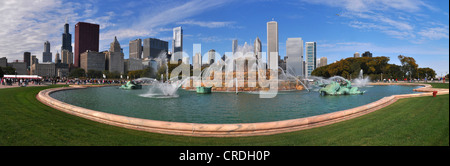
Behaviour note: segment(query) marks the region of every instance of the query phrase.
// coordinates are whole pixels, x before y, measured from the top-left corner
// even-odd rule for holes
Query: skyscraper
[[[216,53],[214,49],[212,49],[208,51],[208,61],[206,63],[211,65],[212,64],[215,62],[215,55]]]
[[[269,21],[271,22],[267,22],[267,55],[268,55],[267,59],[267,63],[273,68],[276,66],[278,66],[278,53],[279,49],[278,30],[278,25],[276,21]]]
[[[156,58],[160,56],[160,54],[165,54],[162,56],[166,56],[166,55],[168,52],[168,43],[169,42],[154,38],[146,38],[148,39],[144,39],[143,50],[143,57],[141,58]],[[178,58],[181,59],[183,58]],[[167,57],[163,57],[165,58]]]
[[[24,61],[27,65],[27,67],[28,69],[31,64],[30,63],[31,58],[30,60],[31,56],[31,53],[29,52],[24,52],[23,58],[24,56]]]
[[[88,50],[80,54],[80,68],[84,69],[86,73],[90,70],[102,71],[105,70],[105,59],[106,57],[104,53],[102,52],[98,52]]]
[[[64,33],[62,35],[62,42],[61,51],[64,50],[69,50],[67,51],[72,52],[72,47],[71,42],[72,38],[70,37],[72,37],[70,33],[69,32],[69,24],[66,22],[64,26]]]
[[[73,52],[69,52],[69,50],[62,50],[61,53],[61,63],[67,64],[71,65],[69,64],[73,64]]]
[[[372,53],[369,51],[367,51],[363,53],[362,56],[363,57],[372,57]]]
[[[98,24],[94,24],[83,22],[78,22],[75,26],[75,56],[74,66],[76,67],[80,67],[80,55],[88,50],[98,52],[99,48],[99,26]]]
[[[235,54],[238,48],[238,40],[234,39],[236,40],[232,40],[232,50],[233,56]]]
[[[286,54],[288,57],[286,61],[287,65],[286,70],[287,68],[287,72],[295,76],[303,76],[303,42],[302,38],[288,38],[286,42]]]
[[[257,37],[254,42],[254,53],[255,57],[259,60],[261,60],[262,56],[261,58],[262,54],[262,45],[260,40],[259,37]]]
[[[316,69],[316,42],[306,42],[306,62],[307,66],[306,71],[307,69],[306,76],[311,76],[311,72],[315,69]]]
[[[317,67],[320,67],[328,65],[327,64],[327,57],[322,57],[318,59]]]
[[[50,51],[50,45],[49,41],[46,41],[44,44],[44,49],[43,56],[42,60],[43,58],[43,62],[52,62],[52,53]]]
[[[354,58],[359,58],[360,57],[360,53],[359,52],[355,52],[354,54]]]
[[[57,63],[61,63],[60,55],[58,51],[55,56],[55,61],[53,62]]]
[[[106,52],[105,57],[105,69],[110,71],[111,72],[118,72],[122,74],[124,73],[124,55],[121,48],[120,44],[118,41],[116,37],[115,37],[114,41],[110,44],[110,48],[108,52]]]
[[[201,53],[196,53],[193,59],[193,68],[196,69],[200,69],[202,64],[202,58]]]
[[[142,50],[142,40],[140,39],[136,39],[129,42],[129,58],[136,59],[141,59],[142,57],[141,58]]]
[[[175,27],[177,28],[173,28],[173,33],[172,50],[172,60],[176,62],[178,62],[178,60],[182,60],[183,44],[183,32],[182,27]]]

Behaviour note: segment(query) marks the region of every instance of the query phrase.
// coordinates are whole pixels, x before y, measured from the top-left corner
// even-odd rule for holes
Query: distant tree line
[[[426,77],[429,79],[436,77],[436,73],[433,69],[429,68],[419,68],[414,58],[401,55],[397,56],[402,65],[390,64],[388,63],[391,58],[382,56],[380,57],[362,57],[356,58],[352,57],[344,59],[328,65],[317,68],[310,74],[317,76],[325,77],[326,78],[334,76],[341,76],[348,79],[353,79],[358,77],[361,69],[363,70],[364,76],[369,76],[370,80],[391,79],[395,79],[402,80],[406,78],[409,79],[415,79],[419,78],[422,79]]]
[[[7,67],[0,67],[0,78],[4,76],[5,75],[14,75],[15,73],[15,68],[13,68],[9,66]]]
[[[70,71],[69,76],[71,78],[103,78],[103,74],[104,76],[105,74],[106,78],[115,79],[120,79],[121,74],[118,72],[111,72],[106,70],[104,71],[90,70],[86,73],[84,69],[80,68],[77,68]],[[126,78],[126,75],[122,75],[122,77]]]

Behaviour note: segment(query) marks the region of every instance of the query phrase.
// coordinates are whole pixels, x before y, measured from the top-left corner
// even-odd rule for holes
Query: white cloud
[[[75,23],[79,21],[93,20],[95,21],[94,17],[98,16],[98,21],[102,23],[107,22],[114,13],[107,13],[103,16],[98,14],[98,9],[92,4],[88,2],[67,2],[60,0],[41,0],[37,1],[25,0],[1,0],[0,5],[0,26],[2,29],[0,32],[0,47],[2,50],[0,53],[0,57],[7,57],[9,62],[16,60],[23,60],[23,52],[28,51],[33,55],[36,55],[38,59],[42,59],[42,54],[45,40],[51,42],[51,50],[54,56],[61,46],[61,36],[66,17],[67,17],[70,25],[70,30],[72,34],[72,39],[74,39],[74,35],[73,28]],[[106,26],[114,26],[110,24]]]
[[[108,27],[112,27],[116,26],[116,24],[111,22],[113,18],[116,14],[113,12],[108,12],[104,13],[106,14],[105,16],[101,16],[93,18],[89,18],[84,21],[96,24],[99,24],[100,26],[100,30],[102,30]]]
[[[398,0],[394,1],[390,0],[331,0],[333,1],[327,0],[316,0],[312,1],[308,0],[301,0],[304,2],[316,4],[320,4],[334,7],[338,7],[343,8],[349,11],[356,12],[360,12],[383,11],[394,10],[398,11],[415,12],[421,10],[422,7],[425,7],[431,10],[436,10],[435,8],[428,4],[420,0]]]
[[[449,39],[449,27],[447,26],[443,26],[445,27],[440,27],[426,28],[418,32],[418,34],[428,39],[434,40],[438,40],[443,38],[445,39]]]
[[[370,29],[380,30],[384,30],[388,29],[388,27],[381,25],[373,23],[358,21],[351,21],[348,25],[354,28],[363,29],[367,29],[372,30]]]
[[[193,0],[180,5],[178,6],[179,2],[169,3],[168,2],[167,7],[162,7],[158,9],[152,8],[148,10],[142,10],[144,11],[141,15],[139,21],[133,26],[140,28],[152,28],[177,22],[190,17],[201,13],[208,10],[211,10],[230,2],[225,0]]]
[[[12,61],[16,59],[23,60],[22,56],[24,51],[30,51],[38,56],[40,60],[43,50],[43,45],[46,40],[52,41],[57,40],[54,36],[50,34],[58,30],[58,26],[61,30],[64,23],[64,18],[60,18],[60,12],[54,9],[61,7],[61,2],[56,0],[30,1],[4,0],[0,2],[0,25],[3,29],[0,33],[0,48],[2,48],[0,55],[8,58],[8,61]],[[59,18],[61,19],[54,19]]]
[[[341,17],[350,19],[350,21],[346,23],[348,26],[362,30],[377,31],[385,34],[391,37],[399,39],[408,40],[411,42],[416,43],[419,41],[424,41],[425,39],[432,40],[436,40],[444,38],[448,38],[448,24],[447,27],[447,31],[445,31],[445,27],[432,27],[423,20],[429,20],[429,15],[422,13],[428,10],[434,12],[439,12],[439,9],[434,7],[427,3],[421,0],[398,0],[394,1],[390,0],[332,0],[334,1],[323,0],[307,1],[305,0],[304,2],[315,4],[319,4],[344,9],[340,14]],[[423,36],[418,41],[417,37],[419,36]]]
[[[210,22],[200,21],[188,20],[186,21],[179,22],[176,24],[185,25],[196,25],[202,27],[213,28],[230,27],[236,22],[229,22],[211,21]]]
[[[61,0],[41,0],[37,1],[25,0],[0,0],[0,26],[2,29],[0,32],[0,57],[7,57],[11,61],[23,59],[23,52],[28,51],[35,55],[40,59],[42,58],[43,47],[43,43],[48,40],[51,44],[51,50],[55,55],[61,46],[61,34],[63,30],[63,26],[67,16],[70,26],[70,30],[74,41],[74,23],[81,21],[96,23],[100,25],[100,50],[108,48],[111,41],[116,35],[121,41],[138,37],[151,37],[157,35],[162,32],[172,31],[172,29],[164,26],[175,23],[208,10],[212,10],[230,2],[230,1],[221,0],[217,1],[213,0],[197,0],[159,3],[143,1],[138,4],[148,4],[147,7],[143,7],[141,11],[129,11],[125,8],[123,13],[119,13],[104,11],[100,14],[101,9],[96,1],[83,1],[69,2]],[[138,16],[137,19],[122,21],[118,21],[118,18],[130,16],[132,14]],[[225,22],[215,22],[209,26],[225,26],[230,23]]]
[[[172,28],[165,27],[166,25],[173,24],[185,19],[199,14],[208,10],[212,10],[216,8],[224,5],[232,1],[226,0],[192,0],[184,3],[176,2],[169,2],[158,5],[156,8],[155,5],[151,5],[147,8],[143,8],[138,14],[138,18],[130,23],[123,25],[117,25],[112,29],[102,32],[100,36],[100,47],[105,49],[108,47],[109,49],[109,44],[116,35],[119,40],[141,37],[154,37],[160,34],[161,32],[172,31]],[[229,24],[225,22],[214,22],[211,26],[219,26]],[[190,22],[195,23],[205,26],[209,26],[205,24],[207,22]]]

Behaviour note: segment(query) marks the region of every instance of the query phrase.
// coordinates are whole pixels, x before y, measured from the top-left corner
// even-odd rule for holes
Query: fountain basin
[[[219,123],[252,123],[276,121],[314,116],[348,109],[371,103],[384,97],[398,94],[417,93],[412,90],[419,86],[375,86],[363,88],[367,93],[363,95],[333,96],[320,96],[319,92],[295,91],[278,91],[276,97],[267,99],[259,98],[259,92],[241,92],[237,96],[234,90],[229,92],[215,93],[208,95],[202,95],[198,94],[194,91],[187,91],[182,89],[178,89],[174,97],[165,96],[145,95],[151,86],[143,86],[142,90],[124,91],[115,87],[108,87],[88,88],[66,91],[60,91],[52,93],[51,97],[66,103],[77,106],[102,112],[137,118],[175,122],[194,123],[204,123],[208,124]]]
[[[264,135],[273,134],[301,130],[334,123],[363,115],[381,108],[394,102],[399,98],[426,96],[430,96],[432,93],[423,93],[413,94],[395,95],[389,96],[368,104],[354,108],[320,115],[302,118],[287,120],[269,122],[253,123],[218,124],[184,123],[153,120],[137,118],[102,112],[71,105],[58,100],[50,96],[52,93],[56,93],[61,91],[66,92],[71,89],[79,89],[74,86],[69,88],[61,88],[47,89],[42,91],[37,95],[37,99],[53,108],[75,115],[103,123],[133,129],[168,134],[195,136],[220,137],[230,137],[243,136]],[[417,89],[417,91],[426,91],[430,90],[430,86],[426,84],[426,87]],[[439,94],[448,94],[448,89],[446,90],[439,90]]]

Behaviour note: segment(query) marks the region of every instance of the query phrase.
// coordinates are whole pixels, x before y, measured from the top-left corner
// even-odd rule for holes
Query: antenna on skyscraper
[[[68,22],[67,23],[68,17],[66,15],[65,20],[66,25]]]

